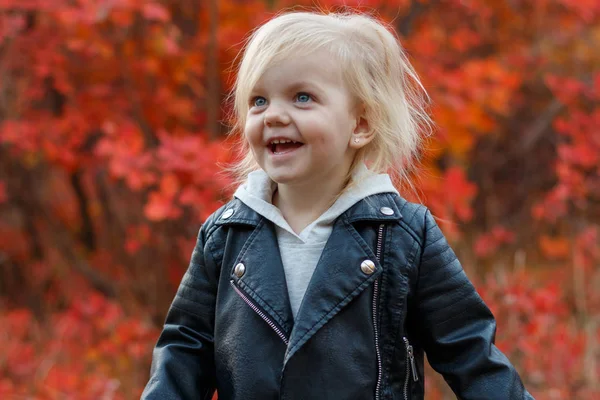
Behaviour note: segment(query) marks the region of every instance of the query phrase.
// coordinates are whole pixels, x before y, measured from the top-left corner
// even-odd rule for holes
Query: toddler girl
[[[172,304],[154,352],[151,376],[142,399],[210,399],[217,389],[219,399],[422,399],[424,395],[424,354],[460,399],[531,399],[513,366],[494,345],[495,319],[473,287],[428,209],[401,198],[387,172],[406,181],[429,121],[424,107],[427,96],[393,33],[371,17],[358,14],[324,14],[300,12],[280,15],[254,31],[243,53],[234,93],[237,127],[246,156],[234,170],[243,180],[231,201],[211,215],[201,227],[191,261]]]

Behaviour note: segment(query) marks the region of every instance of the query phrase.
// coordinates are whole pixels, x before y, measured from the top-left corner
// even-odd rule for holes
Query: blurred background
[[[231,140],[226,137],[229,106],[225,100],[233,79],[234,59],[247,32],[285,7],[317,5],[331,11],[346,5],[374,13],[394,27],[432,98],[432,112],[438,128],[428,144],[417,184],[418,196],[407,193],[406,197],[424,202],[436,214],[473,282],[498,319],[497,345],[508,355],[536,399],[600,399],[600,2],[593,0],[365,0],[359,1],[211,0],[1,0],[0,15],[0,399],[138,399],[148,378],[151,355],[168,307],[189,260],[201,222],[232,194],[230,179],[220,173],[219,163],[232,162]],[[426,399],[454,399],[441,378],[429,369]]]

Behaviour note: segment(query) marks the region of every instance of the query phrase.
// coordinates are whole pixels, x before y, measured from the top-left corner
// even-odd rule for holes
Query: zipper
[[[375,346],[377,362],[377,378],[376,385],[375,400],[378,400],[380,395],[381,377],[382,371],[381,358],[379,346],[377,315],[377,307],[379,291],[379,281],[377,278],[374,283],[374,287],[373,302],[372,306],[373,308],[373,321],[375,341]],[[380,262],[384,224],[380,224],[379,228],[376,252],[376,258],[378,262]]]
[[[404,388],[404,400],[408,400],[408,385],[410,377],[412,371],[413,380],[416,382],[419,380],[415,364],[414,357],[413,348],[406,337],[402,337],[405,344],[406,350],[406,367],[407,371],[405,379]],[[410,362],[410,369],[407,367]]]
[[[234,289],[247,304],[267,323],[275,332],[282,340],[287,347],[289,340],[285,335],[282,329],[279,328],[275,322],[274,322],[258,307],[235,285],[232,279],[230,282]]]

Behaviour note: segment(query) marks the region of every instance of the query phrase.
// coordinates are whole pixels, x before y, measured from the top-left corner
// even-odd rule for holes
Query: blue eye
[[[302,103],[309,102],[312,98],[310,94],[302,92],[301,92],[296,95],[296,97],[297,101]]]
[[[267,102],[265,98],[260,96],[256,96],[258,97],[254,97],[251,102],[252,106],[261,107],[267,104]]]

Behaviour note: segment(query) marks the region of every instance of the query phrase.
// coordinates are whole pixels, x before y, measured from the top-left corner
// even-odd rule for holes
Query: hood
[[[305,228],[300,234],[296,234],[289,225],[278,208],[272,204],[272,196],[277,186],[276,182],[272,181],[263,169],[251,172],[246,182],[237,189],[234,196],[256,212],[272,222],[279,228],[284,230],[305,243],[323,239],[322,235],[316,235],[319,227],[330,227],[336,218],[358,202],[369,196],[380,193],[398,193],[388,174],[377,174],[369,170],[363,163],[356,167],[351,177],[357,184],[342,193],[332,206]]]

